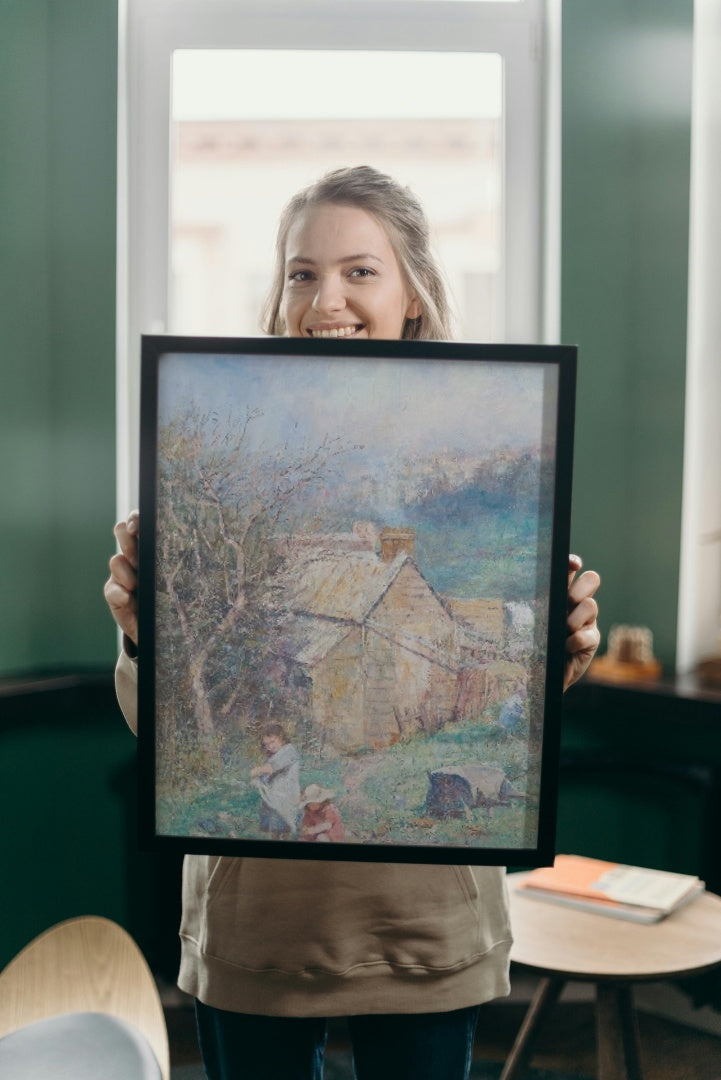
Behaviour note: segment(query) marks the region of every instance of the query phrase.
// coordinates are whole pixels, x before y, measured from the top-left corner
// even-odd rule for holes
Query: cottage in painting
[[[469,697],[469,660],[479,643],[479,630],[455,615],[450,604],[435,592],[414,561],[414,532],[409,529],[384,529],[379,533],[365,522],[346,535],[289,537],[280,543],[287,568],[273,580],[270,602],[278,621],[278,643],[288,681],[305,692],[309,720],[324,742],[344,751],[388,745],[417,730],[432,733],[459,716],[460,698]],[[487,655],[470,663],[472,670],[484,672],[482,696],[487,696],[488,669],[494,659]],[[518,665],[514,665],[516,682],[524,676]]]

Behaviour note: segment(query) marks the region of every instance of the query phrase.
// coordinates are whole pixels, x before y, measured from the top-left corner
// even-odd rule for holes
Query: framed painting
[[[144,337],[142,351],[139,595],[139,752],[141,772],[141,840],[146,847],[232,855],[373,861],[540,865],[553,859],[565,630],[576,354],[573,347],[286,339],[180,338]]]

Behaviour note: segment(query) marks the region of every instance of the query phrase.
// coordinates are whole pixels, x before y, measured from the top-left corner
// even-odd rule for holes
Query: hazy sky
[[[194,404],[202,412],[216,411],[223,418],[231,414],[242,420],[249,409],[263,413],[251,424],[249,447],[272,450],[287,442],[292,446],[339,434],[392,456],[458,449],[475,454],[506,447],[536,446],[540,443],[545,373],[556,371],[544,365],[478,361],[410,361],[252,356],[199,356],[175,354],[162,360],[159,395],[161,420]]]

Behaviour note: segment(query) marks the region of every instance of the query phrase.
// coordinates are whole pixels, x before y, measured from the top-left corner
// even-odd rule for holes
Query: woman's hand
[[[104,595],[114,619],[125,635],[137,646],[138,639],[137,585],[139,515],[137,510],[131,512],[126,520],[117,523],[114,528],[114,533],[121,552],[109,560],[110,576],[104,587]]]
[[[591,662],[600,642],[600,633],[597,626],[598,605],[593,597],[601,583],[599,575],[594,571],[587,571],[576,577],[582,566],[582,560],[577,555],[569,555],[568,587],[568,608],[566,650],[567,654],[563,689],[565,690],[576,682],[584,674]]]

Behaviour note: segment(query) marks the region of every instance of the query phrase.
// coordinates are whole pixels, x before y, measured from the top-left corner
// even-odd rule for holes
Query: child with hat
[[[300,839],[317,842],[338,842],[344,840],[344,827],[338,810],[332,801],[334,792],[317,784],[310,784],[304,790],[300,804],[304,811],[300,829]]]

